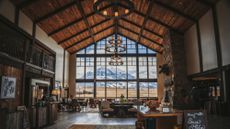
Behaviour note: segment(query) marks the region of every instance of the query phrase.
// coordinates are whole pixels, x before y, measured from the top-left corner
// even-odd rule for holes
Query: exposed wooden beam
[[[78,9],[80,12],[83,18],[84,22],[85,23],[87,27],[91,37],[93,40],[93,42],[95,42],[94,35],[93,31],[88,21],[83,8],[81,2],[82,1],[77,1],[76,6],[77,4]]]
[[[203,72],[203,59],[202,52],[201,39],[201,35],[199,22],[197,22],[196,25],[197,33],[198,47],[199,54],[199,58],[200,72]]]
[[[75,5],[76,3],[76,1],[73,1],[69,3],[51,12],[35,20],[35,23],[38,23],[47,19],[61,12],[62,12],[67,9]]]
[[[149,16],[148,19],[166,28],[174,31],[175,32],[180,33],[178,34],[183,34],[183,32],[165,23],[153,17]],[[135,13],[143,17],[145,17],[145,14],[142,13],[136,10],[134,10],[134,14]]]
[[[138,36],[137,42],[139,43],[141,39],[142,34],[144,29],[144,27],[146,24],[148,20],[149,15],[152,11],[153,7],[153,0],[151,0],[148,6],[147,12],[144,18],[143,24],[142,24],[140,32]]]
[[[78,32],[75,34],[59,42],[58,44],[62,44],[67,41],[75,37],[80,34],[85,32],[88,31],[88,28],[87,28],[83,30],[79,32]],[[102,24],[105,23],[111,19],[106,19],[90,27],[93,28]]]
[[[16,6],[20,9],[22,9],[29,6],[29,5],[33,5],[32,4],[37,2],[38,1],[40,0],[25,0],[17,5]]]
[[[66,49],[66,50],[73,47],[73,46],[77,45],[82,42],[92,37],[90,36],[88,36],[79,41],[71,45],[64,49]],[[93,35],[96,35],[100,33],[109,29],[114,26],[114,25],[115,24],[111,25],[105,28],[100,31],[99,31]]]
[[[206,0],[195,0],[198,2],[206,6],[212,7],[214,4],[213,3]],[[218,1],[220,0],[216,0]]]
[[[171,6],[164,3],[160,0],[155,0],[154,3],[168,10],[181,16],[193,22],[195,22],[199,19],[192,18],[194,17],[188,15],[183,12],[182,12],[179,10],[175,8],[171,7]]]
[[[177,33],[182,34],[184,33],[182,31],[175,28],[157,19],[153,17],[149,16],[148,19],[166,28],[172,30]],[[147,15],[143,13],[138,11],[139,10],[134,9],[133,12],[134,13],[135,13],[143,17],[144,19],[146,16]],[[126,8],[127,8],[127,6],[120,4],[119,5]]]
[[[53,32],[48,33],[48,36],[51,36],[61,31],[62,31],[67,28],[74,25],[75,24],[83,20],[84,19],[81,18],[77,19],[67,24],[62,27],[57,29],[58,30],[51,31]],[[87,15],[86,14],[86,18],[90,17],[96,14],[96,13],[94,10],[93,12]],[[104,7],[100,10],[103,10],[109,7],[110,6],[112,5],[109,5]]]
[[[149,29],[145,28],[143,28],[144,30],[150,33],[159,37],[159,38],[163,38],[163,36]],[[131,24],[140,28],[143,26],[139,25],[136,23],[132,21],[130,21],[124,18],[122,18],[120,19]]]
[[[146,39],[157,45],[161,47],[163,47],[163,45],[147,37],[143,35],[141,35],[141,37]],[[126,27],[119,25],[117,26],[128,31],[137,35],[140,34]]]
[[[163,53],[161,51],[157,50],[146,45],[141,43],[142,42],[137,43],[140,44],[155,51],[159,53]],[[132,40],[135,41],[135,40],[129,37],[124,35],[124,34],[118,32],[118,34],[122,36],[127,37],[127,38]]]
[[[70,53],[71,54],[73,54],[81,50],[86,48],[91,45],[93,44],[91,44],[87,45],[87,46],[80,49],[76,50],[75,51]],[[114,33],[110,34],[99,39],[95,42],[95,43],[101,40],[102,40],[107,37],[114,35]],[[114,24],[114,26],[115,26],[115,25]]]

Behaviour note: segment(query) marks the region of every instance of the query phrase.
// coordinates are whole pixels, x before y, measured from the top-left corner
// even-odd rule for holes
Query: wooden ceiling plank
[[[146,39],[161,47],[163,47],[163,45],[147,37],[143,35],[141,35],[141,37]],[[126,30],[137,35],[138,35],[140,34],[126,27],[119,25],[118,26],[118,27],[122,27],[121,28]]]
[[[183,12],[179,11],[179,10],[172,7],[166,4],[159,0],[155,0],[154,3],[170,11],[179,15],[180,16],[184,17],[184,18],[189,20],[193,22],[197,22],[197,19],[193,18],[193,17],[188,15]]]
[[[182,34],[184,33],[179,30],[161,21],[153,17],[149,16],[148,19],[152,21],[158,23],[156,24],[160,24],[160,25],[165,27],[166,28],[174,31],[180,34]],[[133,12],[134,13],[135,13],[145,18],[147,13],[145,14],[141,12],[137,11],[139,10],[134,9]],[[118,4],[121,6],[125,8],[126,8],[128,7],[122,4]]]
[[[80,1],[76,1],[78,2],[76,4],[80,12],[87,27],[91,37],[93,39],[93,43],[94,41],[95,43],[94,34],[90,25],[85,14],[84,10]]]
[[[69,27],[83,20],[83,18],[78,18],[80,19],[77,19],[71,22],[60,28],[49,33],[48,32],[48,36],[51,36]],[[90,13],[91,14],[86,15],[86,18],[90,17],[96,14],[95,10],[94,12]],[[112,5],[109,5],[104,7],[100,10],[103,10],[111,6]]]
[[[33,5],[32,4],[37,2],[38,1],[40,0],[26,0],[22,2],[17,5],[16,6],[20,9],[22,9],[28,7],[29,5]]]
[[[91,36],[88,36],[83,39],[71,45],[64,49],[66,50],[84,41],[88,39],[89,38],[91,38]],[[96,35],[111,28],[112,27],[116,25],[114,24],[112,25],[111,25],[101,30],[94,34],[95,35]]]
[[[153,7],[153,0],[151,0],[148,7],[147,12],[145,16],[144,21],[141,27],[141,30],[138,36],[137,42],[140,42],[141,38],[141,37],[143,33],[144,26],[145,26],[148,20],[149,15],[152,11]]]
[[[87,28],[83,30],[79,32],[78,32],[75,34],[63,40],[58,43],[59,45],[62,44],[67,41],[73,38],[82,33],[86,32],[88,29],[89,28]],[[108,19],[110,18],[106,19],[90,27],[93,28],[100,25],[109,21],[111,19]]]
[[[93,44],[90,44],[86,46],[77,50],[74,50],[76,51],[69,53],[72,54],[73,54],[77,52],[82,50],[83,49],[87,48],[89,46]],[[104,36],[96,41],[95,43],[106,38],[111,36],[115,34],[113,33],[105,36]]]
[[[57,14],[64,11],[69,8],[75,5],[77,3],[74,1],[72,2],[71,2],[53,11],[41,17],[36,20],[35,19],[35,23],[39,23]]]
[[[195,0],[198,2],[206,6],[212,7],[214,4],[214,3],[209,2],[205,0]],[[219,0],[216,1],[218,2]]]
[[[144,30],[160,38],[163,38],[163,36],[157,33],[146,28],[143,28]],[[130,21],[124,18],[121,18],[121,20],[122,20],[136,26],[140,28],[143,27],[139,25],[132,21]]]
[[[175,28],[174,28],[171,26],[153,17],[149,16],[148,19],[166,28],[174,31],[180,34],[182,34],[184,33],[179,30]],[[135,13],[143,17],[145,17],[145,14],[142,13],[136,10],[134,10],[134,14]]]
[[[161,54],[162,52],[153,48],[150,47],[140,42],[137,44],[140,44],[148,48],[152,49],[152,50],[157,52]],[[128,37],[123,34],[118,32],[119,35],[126,37],[129,39],[133,40],[134,41],[132,38]]]

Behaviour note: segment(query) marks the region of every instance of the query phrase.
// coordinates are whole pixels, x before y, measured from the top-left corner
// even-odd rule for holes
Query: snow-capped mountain
[[[128,84],[125,82],[118,82],[114,80],[118,79],[126,79],[126,73],[128,77],[128,79],[135,79],[136,77],[136,70],[129,70],[129,72],[127,73],[126,70],[123,70],[119,68],[107,68],[107,79],[113,80],[115,81],[107,82],[106,85],[109,88],[117,87],[118,88],[124,88],[124,90],[127,86],[127,84],[130,89],[136,89],[137,85],[138,84],[134,81],[135,82],[128,82]],[[105,79],[105,75],[106,69],[101,67],[98,67],[96,70],[96,75],[97,79]],[[157,84],[156,83],[140,82],[140,89],[145,88],[151,87],[152,88],[156,88],[157,86]],[[92,71],[88,71],[86,74],[86,78],[89,79],[93,79],[94,77],[94,73]],[[105,85],[105,83],[98,83],[97,86],[102,87],[106,86]],[[85,75],[81,76],[84,77],[84,76]]]
[[[122,70],[123,69],[109,68],[111,69],[107,69],[107,79],[116,80],[116,78],[119,79],[126,79],[126,71]],[[96,72],[97,79],[105,79],[105,72],[106,72],[104,68],[98,68],[97,67]],[[92,71],[88,71],[86,74],[86,78],[89,79],[93,79],[94,77],[94,73]],[[135,79],[135,76],[133,76],[137,73],[133,72],[129,72],[131,73],[128,73],[128,78],[131,79]]]

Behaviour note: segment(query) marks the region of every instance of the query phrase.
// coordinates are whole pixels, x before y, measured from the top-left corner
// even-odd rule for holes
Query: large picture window
[[[119,98],[122,94],[128,98],[134,98],[141,97],[145,98],[152,97],[157,97],[157,76],[156,55],[155,51],[151,50],[146,47],[131,40],[122,36],[123,44],[126,45],[127,51],[121,53],[122,60],[124,61],[124,64],[119,66],[113,66],[109,64],[112,54],[105,51],[105,47],[106,43],[109,37],[102,40],[83,49],[76,54],[76,93],[77,93],[76,97],[81,97],[86,98],[90,97],[105,98]]]

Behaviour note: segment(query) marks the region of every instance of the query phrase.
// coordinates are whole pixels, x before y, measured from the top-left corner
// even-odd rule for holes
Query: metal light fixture
[[[108,42],[105,47],[105,49],[107,52],[111,52],[116,53],[125,52],[126,50],[126,46],[122,44],[122,40],[120,36],[113,36],[112,38],[108,40]]]
[[[123,65],[124,63],[122,59],[119,55],[121,52],[125,52],[126,50],[126,46],[122,44],[122,38],[116,34],[114,35],[116,36],[111,36],[113,37],[109,39],[107,45],[106,43],[105,51],[106,51],[113,54],[110,61],[109,60],[109,65],[114,65],[118,66],[119,65]]]
[[[134,5],[132,1],[133,0],[94,0],[94,6],[93,4],[94,11],[101,15],[105,17],[112,18],[119,18],[129,15],[134,9]]]
[[[118,66],[125,64],[124,63],[121,57],[116,53],[114,53],[113,57],[112,55],[110,62],[109,60],[109,65]]]

